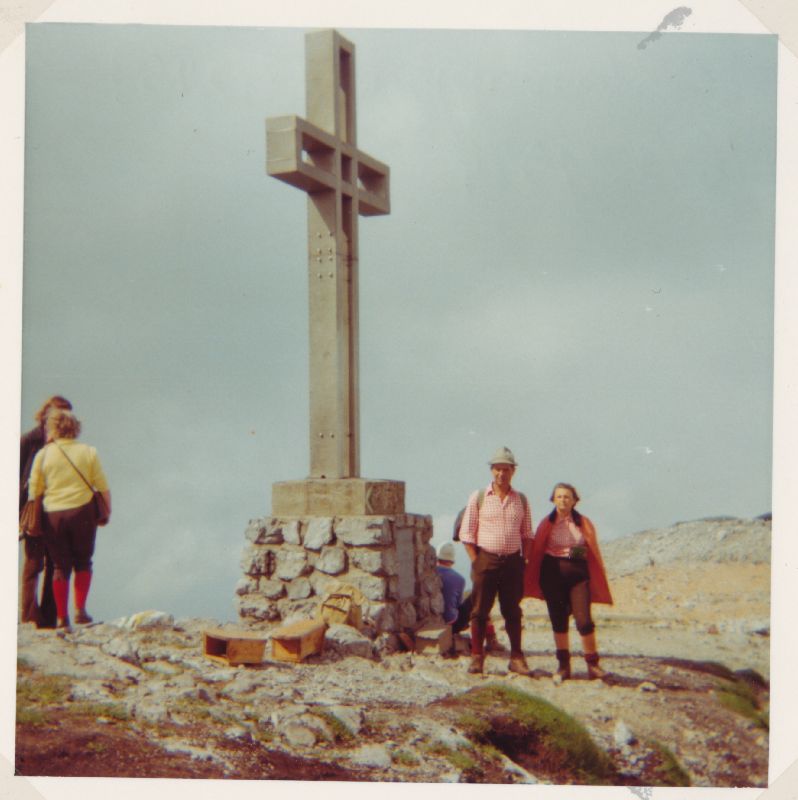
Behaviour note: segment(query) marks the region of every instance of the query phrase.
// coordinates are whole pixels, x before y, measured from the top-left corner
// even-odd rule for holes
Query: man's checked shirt
[[[523,554],[522,540],[531,541],[533,537],[531,511],[528,504],[524,504],[519,493],[511,488],[503,502],[495,492],[492,482],[485,491],[481,508],[478,507],[479,491],[475,492],[470,496],[461,525],[459,538],[463,543],[475,545],[493,554],[506,555],[517,552]]]

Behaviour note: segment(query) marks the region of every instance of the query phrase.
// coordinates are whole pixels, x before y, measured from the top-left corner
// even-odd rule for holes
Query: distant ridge
[[[678,523],[667,528],[647,530],[604,542],[601,547],[608,572],[615,577],[636,572],[650,566],[661,566],[679,563],[717,563],[728,562],[769,563],[771,555],[771,520],[763,515],[754,519],[745,519],[730,517],[716,517]]]

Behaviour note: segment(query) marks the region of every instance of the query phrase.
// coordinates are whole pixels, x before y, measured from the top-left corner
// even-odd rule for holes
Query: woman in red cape
[[[571,484],[557,483],[550,498],[556,507],[538,526],[525,573],[525,587],[524,596],[542,599],[546,602],[554,636],[558,668],[555,679],[561,681],[570,678],[569,616],[573,615],[582,641],[589,679],[603,678],[606,674],[599,665],[595,629],[591,614],[591,603],[613,603],[598,543],[595,528],[590,520],[574,509],[579,500],[578,492]]]

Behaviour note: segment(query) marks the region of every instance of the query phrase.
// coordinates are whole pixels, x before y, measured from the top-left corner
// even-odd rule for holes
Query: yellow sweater
[[[92,492],[56,445],[51,443],[38,452],[32,465],[29,486],[29,498],[33,499],[44,493],[43,507],[46,512],[69,510],[85,505],[92,499]],[[71,439],[56,439],[57,444],[61,446],[74,464],[93,487],[100,491],[107,491],[109,487],[95,448]]]

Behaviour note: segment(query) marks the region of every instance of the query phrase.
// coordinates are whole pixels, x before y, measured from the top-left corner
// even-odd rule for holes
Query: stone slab
[[[405,485],[402,481],[355,478],[327,479],[308,478],[304,480],[279,482],[272,485],[272,516],[343,516],[404,514]]]
[[[452,643],[452,635],[451,626],[447,625],[443,625],[427,624],[415,631],[415,652],[418,654],[438,654],[442,655],[446,653],[450,650]]]

